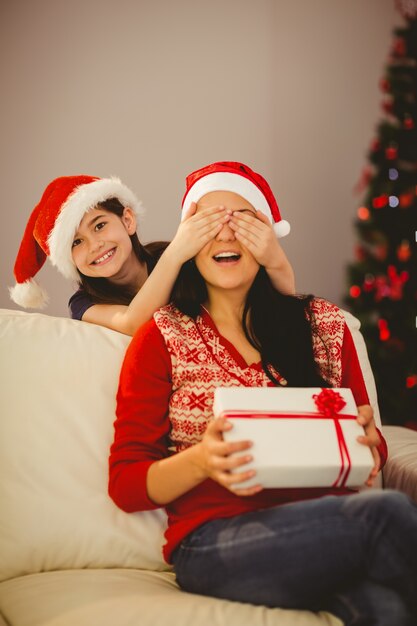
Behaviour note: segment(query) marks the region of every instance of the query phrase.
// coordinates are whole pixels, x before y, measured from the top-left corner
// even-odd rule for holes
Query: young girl
[[[230,221],[236,228],[239,224],[239,216],[233,216],[225,207],[214,203],[195,215],[195,204],[191,202],[172,243],[155,242],[145,246],[140,243],[136,231],[138,218],[142,212],[140,204],[132,192],[116,178],[102,179],[89,176],[58,177],[49,184],[29,220],[16,261],[14,270],[17,284],[11,291],[11,298],[20,306],[40,308],[46,304],[47,296],[33,279],[47,256],[63,275],[78,282],[81,288],[70,299],[70,310],[73,318],[105,326],[132,335],[139,326],[151,318],[156,310],[168,302],[173,285],[183,263],[194,255],[219,232],[223,224]],[[245,237],[255,257],[265,265],[275,287],[285,293],[294,293],[294,277],[292,269],[267,219],[246,224]]]
[[[348,625],[411,626],[416,616],[417,576],[417,508],[404,494],[373,489],[359,493],[347,488],[263,489],[261,485],[245,488],[239,484],[255,474],[244,467],[251,459],[251,441],[225,442],[222,434],[233,426],[223,418],[213,419],[212,405],[215,386],[252,386],[350,387],[360,411],[358,419],[366,434],[358,440],[371,449],[376,463],[366,484],[371,485],[387,456],[385,441],[375,426],[353,341],[339,308],[319,298],[286,296],[273,289],[267,273],[242,241],[242,224],[257,218],[259,209],[273,216],[274,202],[267,182],[243,165],[242,169],[217,170],[214,179],[203,169],[188,178],[184,209],[190,200],[197,201],[197,212],[218,203],[240,214],[239,226],[229,221],[181,270],[173,292],[173,303],[159,310],[135,335],[126,353],[119,385],[114,439],[110,456],[109,494],[118,506],[128,512],[165,507],[169,517],[163,556],[174,565],[179,585],[190,592],[269,606],[332,611]]]

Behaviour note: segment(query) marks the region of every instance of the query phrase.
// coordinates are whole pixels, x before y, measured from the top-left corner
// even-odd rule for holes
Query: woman
[[[223,206],[213,205],[195,215],[195,203],[190,203],[172,243],[155,242],[145,246],[140,243],[137,234],[137,222],[143,211],[135,195],[117,178],[98,178],[84,175],[57,178],[48,185],[40,201],[31,214],[16,260],[14,270],[17,283],[11,291],[11,297],[18,304],[25,307],[42,308],[47,302],[46,294],[33,279],[48,257],[63,275],[79,283],[79,288],[69,301],[72,318],[101,325],[131,335],[160,307],[168,302],[173,285],[183,263],[197,253],[221,228],[223,223],[235,220]],[[265,222],[252,233],[249,227],[248,236],[253,239],[253,250],[263,259],[267,248],[269,261],[265,264],[276,288],[286,293],[294,293],[294,276],[291,266],[273,234],[270,224]]]
[[[348,624],[411,625],[415,619],[417,532],[417,509],[402,493],[375,491],[358,494],[349,489],[263,489],[259,484],[249,488],[238,486],[255,473],[244,468],[251,459],[251,442],[226,443],[221,434],[232,426],[226,419],[213,419],[212,405],[215,386],[346,386],[352,389],[366,434],[359,440],[371,449],[376,463],[366,484],[371,485],[386,458],[386,445],[374,423],[352,338],[339,308],[313,296],[302,298],[283,295],[273,289],[266,272],[243,243],[240,228],[226,222],[220,231],[181,271],[173,293],[173,304],[161,309],[134,337],[127,352],[120,378],[114,441],[111,449],[109,492],[116,504],[127,512],[165,507],[169,517],[163,556],[174,565],[180,586],[187,591],[269,606],[332,611]],[[246,167],[217,168],[215,173],[233,175],[214,179],[203,168],[189,177],[184,207],[190,199],[197,201],[197,212],[218,201],[243,219],[256,219],[258,208],[274,219],[274,201],[266,181]]]

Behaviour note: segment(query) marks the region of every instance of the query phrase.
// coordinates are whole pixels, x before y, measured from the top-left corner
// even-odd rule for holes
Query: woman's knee
[[[399,491],[393,490],[369,490],[357,494],[346,499],[344,508],[347,513],[365,513],[370,511],[374,511],[380,515],[382,514],[397,515],[403,512],[409,514],[412,510],[417,511],[417,507],[410,499],[407,495]]]

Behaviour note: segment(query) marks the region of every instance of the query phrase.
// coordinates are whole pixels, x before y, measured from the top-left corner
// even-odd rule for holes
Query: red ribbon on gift
[[[346,403],[342,396],[337,392],[331,389],[325,388],[318,394],[314,394],[313,398],[319,411],[327,418],[332,419],[335,427],[338,445],[341,458],[341,467],[337,478],[332,487],[345,487],[351,468],[351,461],[348,448],[345,439],[344,434],[339,421],[340,417],[357,419],[355,416],[337,415],[344,407]]]
[[[323,417],[333,420],[341,459],[341,467],[338,475],[332,487],[345,487],[348,479],[351,467],[351,461],[349,451],[339,419],[345,419],[356,420],[358,416],[349,414],[338,414],[346,406],[346,402],[340,394],[331,389],[323,388],[320,393],[312,396],[318,409],[319,413],[307,412],[302,413],[298,411],[282,413],[276,413],[269,411],[256,411],[244,410],[228,411],[221,414],[226,418],[256,418],[254,419],[273,418],[310,419],[323,419]]]

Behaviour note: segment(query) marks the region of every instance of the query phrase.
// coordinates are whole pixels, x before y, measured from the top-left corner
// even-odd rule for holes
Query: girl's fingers
[[[208,218],[213,217],[215,218],[218,215],[222,213],[229,213],[227,214],[232,215],[231,211],[220,205],[215,205],[217,206],[210,207],[206,209],[201,210],[194,215],[194,221],[198,222],[199,221],[203,221]]]
[[[224,224],[230,220],[230,215],[226,213],[222,212],[217,212],[201,219],[199,215],[195,216],[188,222],[187,227],[187,232],[193,234],[190,236],[203,236],[213,232],[213,230],[222,228]]]
[[[255,244],[260,243],[265,239],[262,233],[252,231],[252,230],[244,228],[234,226],[230,221],[229,224],[235,235],[240,235],[238,236],[244,237]]]
[[[268,234],[269,234],[267,229],[265,225],[260,224],[258,220],[258,224],[240,221],[235,220],[233,215],[230,220],[229,224],[233,231],[236,232],[251,234],[259,238]]]
[[[244,235],[243,236],[240,232],[236,231],[235,234],[236,239],[252,253],[257,250],[257,243],[254,242],[250,239]]]
[[[272,227],[271,222],[267,215],[261,211],[260,210],[256,210],[256,216],[259,221],[261,221],[267,225],[271,227]]]
[[[194,202],[192,202],[190,206],[186,212],[184,216],[184,221],[188,219],[196,213],[197,207],[196,203]]]
[[[245,225],[251,228],[258,229],[259,231],[272,230],[272,226],[270,221],[267,216],[260,211],[257,211],[256,216],[252,213],[248,212],[238,212],[234,211],[232,215],[232,220],[237,224],[243,227]]]

